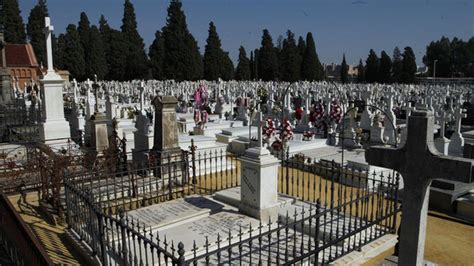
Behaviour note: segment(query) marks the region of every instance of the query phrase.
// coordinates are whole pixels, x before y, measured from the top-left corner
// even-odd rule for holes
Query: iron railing
[[[6,250],[9,257],[16,265],[54,265],[43,247],[38,240],[28,228],[12,205],[7,197],[2,193],[0,193],[0,239],[1,243]]]
[[[278,190],[283,196],[297,198],[304,206],[291,213],[280,213],[277,220],[229,228],[227,232],[217,232],[206,237],[204,242],[196,241],[193,246],[186,246],[181,242],[176,243],[141,221],[127,215],[126,211],[192,195],[210,195],[215,192],[240,185],[240,164],[235,156],[220,150],[197,152],[192,147],[190,151],[164,155],[156,154],[150,151],[148,163],[140,168],[130,162],[124,167],[113,167],[82,173],[67,173],[64,183],[66,207],[66,218],[69,226],[103,263],[108,265],[151,264],[252,263],[292,264],[297,262],[328,263],[386,234],[395,232],[397,222],[399,177],[391,175],[385,177],[353,169],[344,168],[333,162],[311,161],[286,155],[280,167],[278,179]]]

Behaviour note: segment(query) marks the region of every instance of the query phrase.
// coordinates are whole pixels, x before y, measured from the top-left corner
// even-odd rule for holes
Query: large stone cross
[[[429,194],[429,187],[433,179],[441,178],[469,183],[471,179],[473,160],[441,155],[434,146],[433,136],[434,120],[432,112],[422,111],[414,111],[408,120],[408,135],[406,143],[403,148],[372,147],[366,151],[366,159],[369,164],[393,169],[401,173],[404,183],[402,218],[401,225],[402,227],[400,241],[399,265],[421,265],[423,261]]]
[[[46,48],[48,72],[54,72],[53,61],[52,42],[52,32],[54,31],[54,27],[51,24],[50,18],[49,17],[45,17],[45,26],[44,31],[46,42]]]

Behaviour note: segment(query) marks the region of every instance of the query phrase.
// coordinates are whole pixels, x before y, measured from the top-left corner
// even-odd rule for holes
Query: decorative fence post
[[[196,167],[195,160],[196,162],[195,153],[197,147],[194,144],[194,139],[191,139],[191,144],[190,149],[191,153],[192,165],[192,175],[193,192],[196,193],[196,186],[197,182],[196,175]]]
[[[128,259],[127,261],[128,256],[127,245],[125,228],[126,228],[124,216],[124,211],[121,207],[119,210],[120,224],[121,231],[122,245],[122,256],[123,264],[124,266],[128,266]]]

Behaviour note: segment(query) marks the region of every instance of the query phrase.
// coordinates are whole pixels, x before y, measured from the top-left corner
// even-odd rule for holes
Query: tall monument
[[[4,50],[5,45],[3,29],[3,25],[0,25],[0,103],[6,104],[11,103],[12,103],[13,99],[13,95],[10,76],[6,67],[6,61],[5,48]],[[3,6],[0,6],[0,14],[4,15],[3,14],[1,10]]]
[[[45,17],[45,27],[44,32],[46,37],[47,59],[47,71],[41,80],[41,92],[43,107],[42,111],[44,120],[40,132],[40,136],[43,142],[48,144],[61,143],[66,143],[70,136],[70,131],[68,122],[64,119],[64,110],[63,95],[62,93],[64,81],[54,70],[53,64],[52,43],[52,33],[55,28],[51,25],[49,17]]]

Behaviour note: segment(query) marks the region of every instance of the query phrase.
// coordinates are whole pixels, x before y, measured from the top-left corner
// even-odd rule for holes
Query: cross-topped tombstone
[[[454,132],[451,137],[451,141],[449,145],[449,155],[458,156],[463,156],[464,139],[461,132],[461,124],[462,118],[466,118],[467,116],[464,112],[463,114],[464,109],[458,108],[456,108],[454,112],[455,124],[454,128]]]
[[[54,72],[53,60],[52,45],[52,32],[54,31],[54,27],[51,24],[50,18],[49,17],[45,17],[45,25],[44,32],[46,40],[46,46],[47,52],[46,50],[47,56],[47,61],[48,73],[53,72]]]
[[[241,200],[239,210],[243,213],[261,220],[266,221],[270,220],[275,221],[278,215],[278,204],[277,179],[279,160],[269,153],[267,148],[263,147],[262,138],[262,128],[263,124],[261,111],[257,112],[258,139],[258,143],[257,147],[247,149],[245,155],[240,158],[242,167],[241,176]]]
[[[401,173],[404,183],[403,201],[401,230],[399,260],[399,265],[421,265],[423,260],[429,195],[429,187],[433,179],[439,178],[471,183],[473,160],[446,156],[441,155],[435,148],[433,138],[434,118],[432,113],[422,110],[413,112],[409,119],[408,126],[409,130],[406,144],[401,148],[393,148],[376,146],[367,150],[366,155],[367,162],[372,165],[393,169]]]

